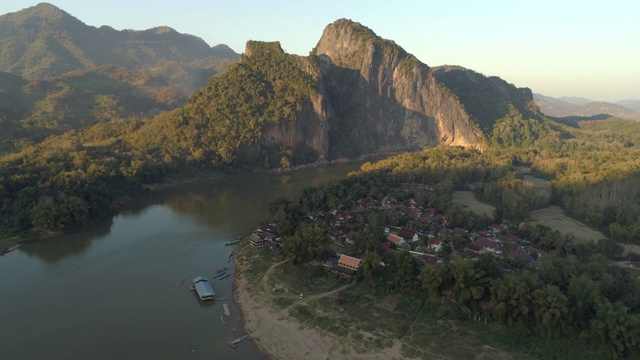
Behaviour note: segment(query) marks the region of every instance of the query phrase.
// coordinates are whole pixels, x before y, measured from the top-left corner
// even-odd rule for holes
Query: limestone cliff
[[[332,106],[327,100],[326,92],[323,86],[321,78],[321,72],[314,58],[291,55],[284,52],[279,42],[265,42],[249,41],[240,62],[255,61],[261,65],[254,67],[265,73],[274,72],[274,68],[282,69],[283,64],[287,63],[292,67],[286,72],[290,77],[286,79],[276,76],[272,86],[277,93],[287,101],[292,97],[286,88],[294,88],[299,89],[303,87],[294,80],[302,75],[295,76],[295,72],[301,72],[308,76],[311,84],[310,89],[303,93],[307,95],[295,101],[296,114],[291,118],[287,119],[285,113],[272,121],[267,122],[262,131],[262,143],[267,146],[283,146],[298,150],[311,149],[317,154],[317,158],[321,160],[326,159],[329,147],[328,124],[333,114]],[[282,59],[274,63],[273,59]]]
[[[437,80],[427,65],[423,64],[392,41],[382,39],[369,29],[356,22],[342,19],[327,26],[312,55],[317,57],[323,74],[323,81],[336,114],[335,119],[331,122],[329,131],[330,157],[337,157],[370,153],[413,149],[444,144],[484,149],[483,133],[473,121],[457,97],[445,86]]]
[[[169,134],[173,137],[144,147],[165,146],[175,140],[176,134],[182,134],[180,153],[188,153],[194,159],[220,165],[234,164],[259,165],[271,167],[294,165],[317,160],[356,157],[361,155],[393,153],[443,145],[455,145],[483,150],[487,146],[485,136],[499,118],[504,104],[526,109],[530,91],[516,88],[497,78],[486,81],[481,75],[468,73],[458,81],[451,82],[453,90],[436,77],[436,72],[391,41],[382,39],[366,27],[348,20],[339,20],[327,26],[317,45],[308,57],[286,54],[278,42],[249,41],[242,57],[221,76],[211,78],[208,86],[195,94],[184,108],[176,111],[171,121],[149,126],[152,133]],[[475,101],[486,96],[492,97],[491,101]],[[488,107],[497,111],[493,112],[482,110]],[[155,129],[163,126],[174,130]]]

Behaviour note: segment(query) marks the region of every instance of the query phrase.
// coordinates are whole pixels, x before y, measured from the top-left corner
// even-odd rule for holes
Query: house
[[[463,236],[469,232],[465,229],[459,227],[455,227],[453,230],[453,233],[459,236]]]
[[[398,246],[405,243],[404,239],[398,235],[390,234],[387,238],[388,241]]]
[[[480,252],[484,249],[483,248],[480,244],[475,243],[471,243],[467,245],[467,249],[473,252],[479,253]]]
[[[434,238],[429,240],[429,247],[437,252],[441,251],[442,247],[442,241],[439,239]]]
[[[261,248],[264,247],[266,240],[254,232],[255,233],[252,233],[250,237],[250,244],[257,248]]]
[[[530,263],[535,261],[535,259],[525,252],[523,251],[514,251],[507,254],[507,257],[517,260],[521,260]]]
[[[274,243],[268,247],[275,248],[280,241],[281,237],[277,233],[274,226],[268,224],[264,224],[254,231],[250,237],[250,244],[257,248],[261,248],[265,246],[267,241]]]
[[[500,243],[488,239],[483,237],[480,237],[474,241],[473,244],[479,245],[482,249],[481,251],[491,252],[497,254],[501,254],[502,251],[500,249]]]
[[[410,242],[418,241],[419,237],[416,231],[410,229],[404,228],[403,228],[398,232],[398,236],[399,236],[405,240],[405,241]]]
[[[488,231],[478,231],[478,235],[482,237],[485,237],[486,238],[491,236],[492,234]]]
[[[421,254],[423,255],[418,255],[416,258],[418,261],[424,265],[434,266],[437,262],[437,260],[436,256],[428,254]]]
[[[351,270],[357,271],[358,268],[362,265],[362,261],[360,259],[345,255],[341,255],[337,263],[337,265]]]
[[[389,243],[383,242],[379,242],[378,244],[378,248],[386,252],[392,252],[393,250],[390,245]]]

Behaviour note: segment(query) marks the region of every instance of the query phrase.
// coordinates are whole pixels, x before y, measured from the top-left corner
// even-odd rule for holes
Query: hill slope
[[[458,66],[442,66],[433,69],[437,79],[441,81],[458,96],[474,120],[478,123],[485,133],[489,133],[496,121],[505,117],[510,113],[510,106],[514,107],[517,111],[529,118],[539,117],[540,113],[533,101],[533,94],[529,88],[518,88],[495,76],[488,77],[471,70]]]
[[[544,114],[554,117],[558,117],[581,116],[588,117],[596,115],[605,114],[620,118],[640,121],[640,113],[619,105],[606,102],[597,102],[593,101],[584,103],[584,101],[579,104],[563,100],[559,98],[555,98],[538,94],[534,94],[534,98],[536,103]]]
[[[0,16],[0,70],[21,76],[28,80],[39,79],[63,74],[70,71],[88,69],[101,65],[115,65],[139,70],[146,69],[153,75],[162,76],[175,81],[179,80],[182,85],[192,90],[204,84],[206,79],[218,70],[240,56],[224,45],[212,48],[201,39],[191,35],[181,34],[168,27],[159,27],[142,31],[125,30],[117,31],[107,25],[99,28],[89,26],[51,4],[42,3],[21,11]]]

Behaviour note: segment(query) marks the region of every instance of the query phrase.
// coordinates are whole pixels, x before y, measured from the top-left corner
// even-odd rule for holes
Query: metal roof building
[[[202,276],[199,276],[193,279],[193,283],[196,291],[198,295],[201,300],[213,300],[216,294],[212,286],[207,278]]]

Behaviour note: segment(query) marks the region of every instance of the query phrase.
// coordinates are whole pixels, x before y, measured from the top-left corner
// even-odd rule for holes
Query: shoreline
[[[150,194],[162,191],[186,184],[217,179],[226,176],[235,176],[238,172],[247,171],[263,171],[268,173],[281,174],[314,167],[328,166],[328,165],[362,161],[367,158],[374,157],[380,155],[373,155],[369,156],[362,156],[357,159],[338,159],[330,161],[324,160],[301,165],[287,169],[235,169],[235,173],[228,173],[222,170],[207,170],[196,172],[189,176],[182,177],[176,176],[166,179],[159,183],[145,183],[141,184],[141,194],[129,196],[114,200],[116,205],[112,212],[114,212],[123,206],[136,200],[147,197]],[[0,240],[16,239],[12,242],[5,247],[0,241],[0,256],[16,250],[25,245],[42,241],[75,231],[85,229],[90,227],[103,218],[92,219],[86,227],[72,230],[52,231],[37,229],[33,229],[26,233],[21,234],[8,238],[4,238]],[[34,236],[33,232],[41,232]],[[111,213],[104,216],[111,216]]]
[[[236,269],[233,285],[233,300],[240,313],[243,322],[242,327],[261,353],[270,359],[294,359],[325,360],[329,358],[333,360],[399,360],[404,358],[401,353],[402,341],[393,340],[392,346],[381,349],[364,349],[358,345],[358,340],[349,335],[342,337],[316,329],[312,327],[303,326],[297,319],[290,317],[287,308],[281,309],[274,307],[270,300],[272,295],[260,286],[257,295],[248,289],[257,283],[250,283],[242,273],[251,262],[236,260],[240,256],[244,255],[245,251],[240,251],[234,258],[233,262]],[[306,302],[300,302],[300,306],[310,305]]]

